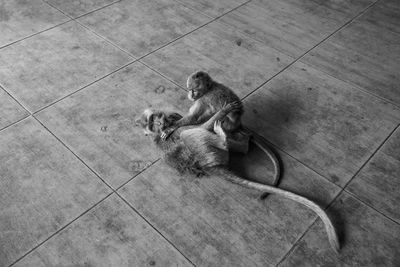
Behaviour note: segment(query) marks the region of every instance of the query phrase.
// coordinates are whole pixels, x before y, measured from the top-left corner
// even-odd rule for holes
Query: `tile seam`
[[[270,78],[256,88],[252,91],[243,97],[243,100],[250,96],[251,95],[256,91],[262,87],[274,78],[299,61],[304,57],[310,52],[321,44],[328,40],[330,38],[338,32],[346,27],[365,13],[372,7],[380,0],[376,0],[376,1],[372,3],[365,8],[358,14],[354,17],[350,19],[345,23],[320,41],[312,47],[302,54],[291,63],[289,64]]]
[[[114,191],[111,191],[104,197],[98,201],[86,210],[60,228],[53,233],[42,241],[40,242],[21,256],[10,265],[9,266],[9,267],[13,266],[20,261],[33,252],[55,236],[83,216],[89,212],[105,200],[115,193]]]

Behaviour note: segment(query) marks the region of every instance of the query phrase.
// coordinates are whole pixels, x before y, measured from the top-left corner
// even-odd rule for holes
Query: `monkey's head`
[[[159,135],[164,130],[170,126],[176,121],[183,117],[180,114],[171,112],[171,113],[164,112],[159,110],[146,109],[139,118],[135,120],[136,125],[142,127],[145,135]]]
[[[187,82],[187,89],[189,90],[188,97],[191,101],[195,101],[196,100],[206,93],[210,88],[212,84],[212,80],[210,76],[206,72],[202,71],[198,71],[194,73],[193,73],[188,77]]]

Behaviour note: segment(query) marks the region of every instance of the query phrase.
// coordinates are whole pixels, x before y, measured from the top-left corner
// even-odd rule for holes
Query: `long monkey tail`
[[[273,164],[274,168],[274,173],[273,180],[271,184],[273,186],[277,186],[280,180],[281,172],[281,168],[279,160],[273,151],[267,146],[266,146],[263,144],[261,144],[265,142],[260,142],[259,136],[253,135],[251,139],[251,143],[252,142],[268,156]],[[264,197],[263,195],[262,198]]]
[[[321,219],[323,221],[328,237],[330,245],[334,249],[336,253],[339,253],[340,245],[337,234],[333,225],[326,213],[322,208],[312,201],[306,198],[291,192],[277,188],[277,187],[267,185],[243,179],[223,167],[216,167],[209,169],[210,173],[220,176],[224,179],[231,182],[245,187],[283,196],[284,197],[290,199],[307,207],[314,211]]]
[[[264,140],[258,135],[253,131],[246,127],[242,127],[251,134],[251,139],[249,140],[253,143],[267,155],[273,164],[274,170],[273,180],[271,184],[273,186],[278,186],[280,180],[281,172],[281,165],[279,160],[275,153],[266,145]],[[268,193],[263,193],[260,197],[261,199],[265,199],[268,195]]]

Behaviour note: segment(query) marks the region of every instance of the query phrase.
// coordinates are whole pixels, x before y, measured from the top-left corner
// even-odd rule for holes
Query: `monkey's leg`
[[[249,150],[249,148],[250,136],[245,133],[241,131],[237,131],[233,133],[228,133],[227,144],[229,151],[239,152],[240,153],[247,154]]]
[[[217,120],[214,124],[214,131],[217,136],[219,136],[221,144],[216,147],[218,147],[220,148],[228,151],[227,142],[227,137],[222,127],[222,125],[221,121]]]

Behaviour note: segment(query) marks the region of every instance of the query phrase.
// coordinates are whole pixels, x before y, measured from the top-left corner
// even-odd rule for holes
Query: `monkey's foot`
[[[243,108],[243,106],[241,102],[239,101],[233,101],[235,102],[227,103],[225,102],[222,108],[222,112],[223,110],[226,114],[232,111],[238,110]]]
[[[219,136],[224,139],[225,142],[226,138],[226,135],[222,127],[222,122],[218,120],[216,122],[215,120],[214,127],[214,132]]]

